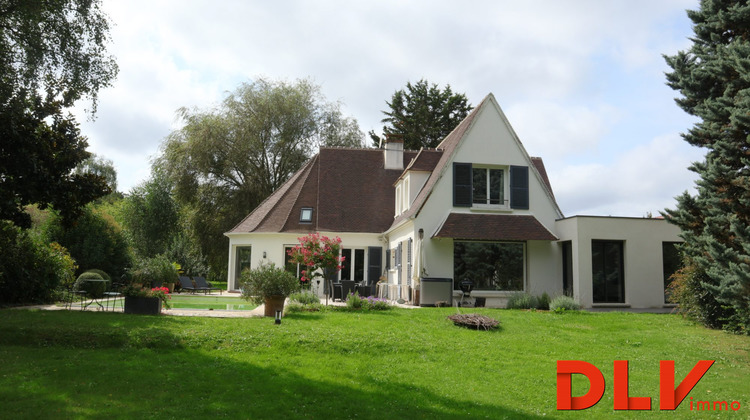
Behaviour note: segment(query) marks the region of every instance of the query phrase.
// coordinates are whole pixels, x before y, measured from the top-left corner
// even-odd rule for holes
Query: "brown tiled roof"
[[[432,172],[438,163],[443,153],[443,150],[431,149],[420,149],[415,156],[409,163],[399,178],[394,182],[394,186],[401,179],[410,171]]]
[[[551,196],[554,198],[554,194],[547,174],[545,166],[541,157],[530,157],[531,160],[534,166],[539,173],[542,179],[544,184],[547,188]]]
[[[421,149],[417,154],[415,158],[410,162],[404,172],[411,170],[416,171],[427,171],[431,172],[435,167],[443,154],[443,150],[431,149]]]
[[[537,240],[553,241],[559,239],[542,225],[534,216],[526,215],[471,214],[463,213],[451,213],[432,237],[437,238],[449,238],[467,240],[496,240],[516,241]]]
[[[383,149],[321,148],[320,152],[229,233],[268,232],[306,232],[317,231],[382,233],[392,224],[395,205],[393,184],[401,174],[402,170],[384,170]],[[313,222],[305,224],[298,221],[302,207],[313,207]],[[418,154],[413,151],[404,151],[404,160],[408,161]]]

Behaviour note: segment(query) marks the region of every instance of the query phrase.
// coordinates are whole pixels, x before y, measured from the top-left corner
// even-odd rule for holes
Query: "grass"
[[[494,332],[474,331],[454,326],[446,317],[456,312],[451,307],[364,313],[332,311],[286,315],[280,327],[268,319],[234,319],[129,315],[99,312],[0,310],[0,418],[235,418],[452,418],[658,418],[703,418],[703,413],[691,411],[686,401],[674,412],[659,413],[659,360],[675,360],[678,383],[699,359],[717,360],[687,398],[741,402],[740,412],[711,413],[722,418],[747,418],[750,411],[750,338],[703,329],[672,315],[613,313],[555,313],[482,309],[475,311],[500,320],[501,329]],[[577,412],[556,411],[556,360],[586,360],[603,371],[607,387],[602,401],[591,409]],[[630,396],[651,396],[654,412],[613,412],[612,369],[613,360],[630,360]],[[574,396],[586,392],[586,380],[573,380]]]

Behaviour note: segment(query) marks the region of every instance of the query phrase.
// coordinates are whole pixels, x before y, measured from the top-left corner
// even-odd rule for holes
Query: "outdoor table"
[[[82,306],[81,310],[88,308],[92,304],[97,304],[101,310],[104,310],[104,306],[99,301],[105,296],[103,295],[99,297],[91,296],[91,301],[84,305],[82,300]],[[101,279],[83,279],[82,282],[100,283],[104,283],[105,288],[106,290],[106,282],[109,280]],[[84,296],[88,295],[88,291]]]

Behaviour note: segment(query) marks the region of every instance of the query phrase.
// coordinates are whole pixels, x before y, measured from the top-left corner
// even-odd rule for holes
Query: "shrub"
[[[104,279],[110,281],[112,280],[110,275],[105,272],[105,271],[98,269],[89,269],[85,271],[99,274],[103,280]]]
[[[79,272],[98,267],[116,278],[120,278],[130,266],[132,261],[127,241],[119,224],[106,212],[88,207],[83,208],[81,216],[68,228],[63,228],[61,217],[53,212],[42,228],[43,234],[48,242],[59,242],[69,251],[79,267]]]
[[[581,309],[581,305],[571,297],[563,295],[553,298],[549,305],[550,310],[559,313],[566,311],[576,311]]]
[[[371,296],[363,298],[359,296],[358,292],[354,292],[349,295],[346,304],[346,309],[351,310],[363,310],[367,311],[372,310],[390,310],[392,307],[386,299],[379,298]]]
[[[151,258],[147,258],[137,261],[132,272],[132,281],[144,285],[149,285],[153,287],[158,287],[170,283],[174,283],[178,281],[178,274],[177,270],[170,260],[165,255],[161,254]]]
[[[48,303],[54,301],[59,286],[67,286],[73,282],[76,266],[74,261],[65,248],[56,243],[49,244],[6,221],[0,221],[0,304],[41,303]]]
[[[533,309],[537,307],[537,298],[527,293],[523,292],[519,292],[514,294],[509,297],[507,305],[507,309]]]
[[[294,293],[289,296],[290,301],[294,301],[299,303],[303,305],[309,305],[316,304],[320,303],[320,298],[312,292],[306,291],[302,291],[304,292]]]
[[[686,261],[685,265],[672,276],[672,281],[669,286],[667,292],[671,301],[678,303],[678,312],[684,316],[708,327],[717,329],[726,327],[726,322],[732,318],[732,308],[718,302],[714,296],[704,285],[710,283],[708,276],[698,268],[696,264]]]
[[[352,309],[362,309],[363,305],[363,299],[359,296],[358,292],[355,292],[350,294],[347,298],[346,303],[347,308]]]
[[[263,304],[266,297],[275,296],[284,296],[286,297],[299,290],[300,286],[299,282],[295,276],[282,268],[276,268],[272,262],[271,264],[262,264],[257,268],[250,270],[246,270],[242,272],[240,280],[242,291],[242,297],[257,304]]]
[[[389,303],[386,299],[370,296],[362,299],[362,307],[367,310],[387,310],[391,309],[391,305]]]
[[[545,291],[537,300],[537,304],[536,308],[540,310],[549,310],[550,308],[550,297]]]
[[[86,292],[88,296],[98,299],[102,297],[107,288],[107,282],[101,280],[105,280],[99,273],[92,271],[86,271],[78,277],[74,285],[74,290],[81,290]],[[89,280],[99,280],[101,281],[87,281]]]
[[[326,306],[319,303],[316,303],[304,305],[299,303],[295,301],[291,301],[284,306],[285,314],[291,313],[308,312],[318,312],[326,310]]]

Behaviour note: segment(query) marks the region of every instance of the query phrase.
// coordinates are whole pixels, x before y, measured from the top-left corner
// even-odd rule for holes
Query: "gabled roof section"
[[[418,215],[431,193],[435,185],[447,169],[457,149],[470,130],[479,114],[487,107],[493,106],[501,117],[521,151],[527,157],[531,174],[539,179],[546,188],[546,192],[558,214],[562,217],[563,215],[555,199],[541,158],[531,158],[528,154],[494,97],[490,92],[458,126],[437,146],[437,150],[444,151],[427,181],[408,210],[395,219],[389,229],[395,227],[408,218],[412,218]]]
[[[452,159],[453,153],[466,133],[472,125],[475,118],[491,96],[490,94],[453,130],[435,149],[443,151],[430,176],[407,211],[406,211],[394,220],[391,226],[392,228],[404,220],[413,217],[418,214],[424,204],[431,193],[433,188],[444,172],[448,162]]]
[[[318,154],[227,234],[267,232],[286,232],[303,233],[317,231],[383,233],[392,223],[395,199],[392,185],[403,172],[399,170],[384,170],[383,149],[321,148]],[[313,208],[313,218],[311,223],[300,223],[301,208]],[[404,159],[413,159],[419,153],[412,151],[405,151]]]

